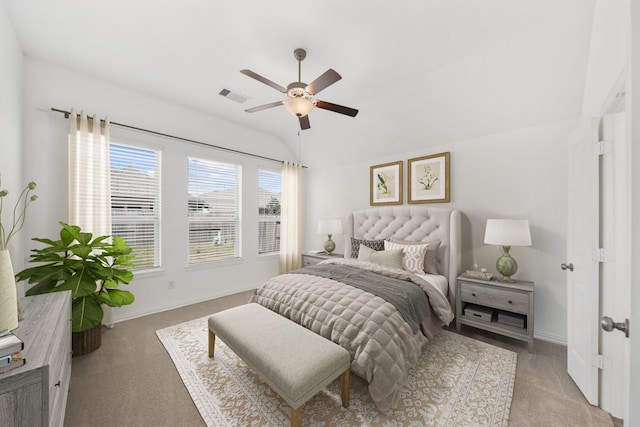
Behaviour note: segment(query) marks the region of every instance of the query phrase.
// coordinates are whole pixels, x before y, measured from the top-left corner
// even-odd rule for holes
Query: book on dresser
[[[4,335],[0,336],[0,373],[19,367],[25,364],[25,359],[22,350],[24,350],[24,342],[17,336],[11,333],[7,333]]]
[[[27,362],[22,352],[18,351],[1,357],[0,358],[0,374],[6,371],[22,366]]]
[[[12,333],[8,333],[5,335],[0,336],[0,357],[24,350],[24,342],[18,337]]]

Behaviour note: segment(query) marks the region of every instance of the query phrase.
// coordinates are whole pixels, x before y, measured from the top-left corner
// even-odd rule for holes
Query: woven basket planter
[[[81,356],[92,352],[101,347],[102,326],[101,324],[93,328],[84,331],[72,333],[72,353],[73,357]]]

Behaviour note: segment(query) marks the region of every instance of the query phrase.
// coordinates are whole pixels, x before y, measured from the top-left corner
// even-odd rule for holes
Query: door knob
[[[601,326],[604,331],[610,332],[617,329],[625,333],[625,335],[628,339],[629,335],[629,320],[627,319],[623,322],[618,323],[613,321],[613,319],[607,316],[604,316],[601,321]]]
[[[574,271],[574,267],[572,263],[566,264],[567,263],[562,263],[561,265],[561,269],[564,270]]]

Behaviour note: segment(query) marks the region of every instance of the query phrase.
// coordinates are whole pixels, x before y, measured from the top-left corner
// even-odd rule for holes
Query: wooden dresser
[[[63,426],[71,371],[71,296],[70,291],[26,297],[22,301],[24,319],[13,333],[24,341],[26,365],[0,374],[0,426],[25,427]]]

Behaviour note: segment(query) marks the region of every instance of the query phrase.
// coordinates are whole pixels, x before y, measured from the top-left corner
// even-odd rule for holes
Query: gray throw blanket
[[[341,282],[373,294],[392,304],[410,326],[414,334],[420,331],[420,324],[430,313],[428,298],[424,290],[414,283],[343,265],[327,264],[317,264],[289,272],[289,274],[308,274]]]

